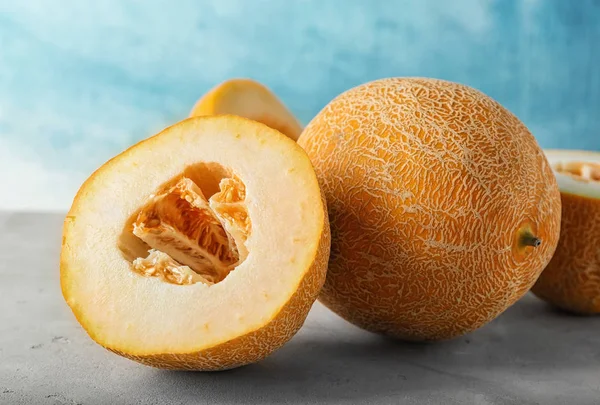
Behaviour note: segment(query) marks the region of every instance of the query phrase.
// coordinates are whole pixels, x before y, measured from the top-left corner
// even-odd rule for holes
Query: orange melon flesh
[[[307,152],[321,181],[328,204],[332,234],[332,249],[327,278],[319,300],[347,320],[367,330],[409,340],[433,340],[448,339],[471,331],[492,320],[529,290],[551,258],[558,240],[560,220],[560,197],[556,182],[546,158],[532,135],[517,118],[495,101],[475,89],[442,80],[412,78],[391,78],[371,82],[351,89],[335,98],[306,127],[298,142]]]
[[[227,114],[237,115],[257,121],[276,129],[293,140],[297,140],[302,131],[302,125],[274,93],[265,86],[255,81],[248,79],[230,79],[216,86],[197,101],[190,114],[191,117],[196,116]]]
[[[306,154],[296,143],[265,125],[239,117],[220,116],[187,119],[132,147],[103,165],[81,187],[65,220],[61,262],[61,283],[64,297],[82,326],[97,343],[116,353],[151,366],[174,369],[215,370],[231,368],[260,360],[288,341],[301,326],[324,281],[329,250],[329,230],[325,207],[314,171]]]
[[[600,153],[574,150],[547,150],[546,154],[556,176],[561,193],[562,205],[562,219],[560,239],[557,249],[551,261],[534,286],[532,292],[544,300],[565,310],[583,314],[600,314]]]

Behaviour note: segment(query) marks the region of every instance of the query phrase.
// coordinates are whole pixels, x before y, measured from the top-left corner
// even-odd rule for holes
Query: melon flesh
[[[562,219],[559,243],[553,258],[532,289],[533,293],[546,301],[567,311],[585,314],[600,314],[600,153],[574,150],[547,150],[546,154],[555,174],[561,192],[562,208]]]
[[[101,167],[82,186],[65,221],[61,265],[61,282],[64,296],[80,323],[96,342],[114,352],[152,366],[180,369],[213,370],[230,368],[260,360],[285,343],[300,328],[324,281],[329,250],[328,222],[318,183],[309,159],[299,146],[278,132],[256,122],[233,116],[190,118],[130,148]]]
[[[293,140],[297,140],[303,130],[301,124],[277,96],[265,86],[253,80],[237,78],[228,80],[216,86],[198,100],[191,111],[190,116],[200,116],[226,114],[236,115],[257,121],[276,129]]]

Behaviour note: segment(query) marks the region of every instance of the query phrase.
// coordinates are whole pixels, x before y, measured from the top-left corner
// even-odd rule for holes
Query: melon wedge
[[[263,124],[235,116],[218,116],[187,119],[132,147],[103,165],[81,187],[65,220],[61,256],[61,284],[64,297],[77,319],[93,340],[113,352],[148,365],[167,369],[222,370],[258,361],[280,347],[294,335],[303,323],[325,279],[330,239],[326,210],[314,171],[306,154],[295,142]]]
[[[247,79],[230,79],[216,86],[198,100],[189,116],[200,116],[226,114],[237,115],[257,121],[276,129],[293,140],[297,140],[302,131],[302,125],[274,93],[265,86],[253,80]]]
[[[574,150],[547,150],[546,154],[555,174],[561,194],[562,206],[562,220],[560,238],[555,254],[547,267],[542,273],[532,290],[535,295],[556,306],[568,311],[584,314],[600,314],[600,153]]]

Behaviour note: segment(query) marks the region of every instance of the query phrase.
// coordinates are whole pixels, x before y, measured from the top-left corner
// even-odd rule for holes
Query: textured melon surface
[[[189,118],[130,148],[101,167],[82,186],[65,221],[61,262],[61,283],[64,296],[80,323],[95,341],[111,351],[152,366],[177,369],[214,370],[231,368],[260,360],[288,341],[301,326],[324,281],[329,250],[329,229],[326,212],[315,173],[305,152],[294,142],[280,133],[260,123],[234,116]]]
[[[275,129],[296,141],[302,132],[302,126],[295,117],[275,94],[265,86],[255,81],[248,79],[230,79],[216,86],[198,100],[189,116],[200,116],[224,114],[232,114],[258,121]]]
[[[600,153],[570,150],[548,150],[546,153],[555,173],[561,193],[562,203],[562,218],[560,240],[556,251],[551,261],[538,280],[532,290],[539,297],[563,309],[574,312],[588,314],[600,313]]]
[[[393,78],[367,83],[343,93],[326,106],[306,127],[298,142],[310,156],[327,198],[332,232],[332,249],[327,278],[320,298],[323,303],[347,320],[366,329],[407,339],[430,340],[450,338],[470,331],[493,319],[530,289],[552,256],[558,240],[560,221],[560,196],[551,168],[533,136],[517,118],[496,102],[480,92],[462,85],[433,79]]]

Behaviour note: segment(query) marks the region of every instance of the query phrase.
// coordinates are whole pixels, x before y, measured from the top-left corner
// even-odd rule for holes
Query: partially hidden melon
[[[61,258],[61,282],[64,298],[87,333],[98,343],[113,352],[151,366],[173,369],[220,370],[255,362],[270,354],[291,338],[301,326],[325,279],[330,239],[326,210],[315,173],[305,152],[294,142],[278,132],[260,123],[234,116],[219,116],[187,119],[132,147],[103,165],[81,187],[65,220]]]
[[[216,86],[198,100],[191,111],[190,116],[201,116],[225,114],[233,114],[257,121],[276,129],[293,140],[297,140],[302,131],[302,126],[296,118],[276,95],[272,91],[262,84],[253,80],[236,78],[225,81]]]
[[[332,237],[332,248],[327,278],[320,299],[328,307],[347,320],[365,329],[409,340],[435,340],[452,338],[478,328],[496,317],[528,291],[550,259],[557,245],[560,223],[560,194],[549,164],[533,136],[515,116],[489,97],[470,87],[441,80],[412,78],[389,78],[360,85],[336,97],[306,127],[298,142],[307,151],[321,181],[328,204]]]
[[[600,153],[571,150],[547,150],[546,154],[556,176],[561,193],[562,205],[562,218],[560,238],[555,254],[547,267],[542,273],[532,290],[539,297],[567,311],[584,314],[600,314]]]

